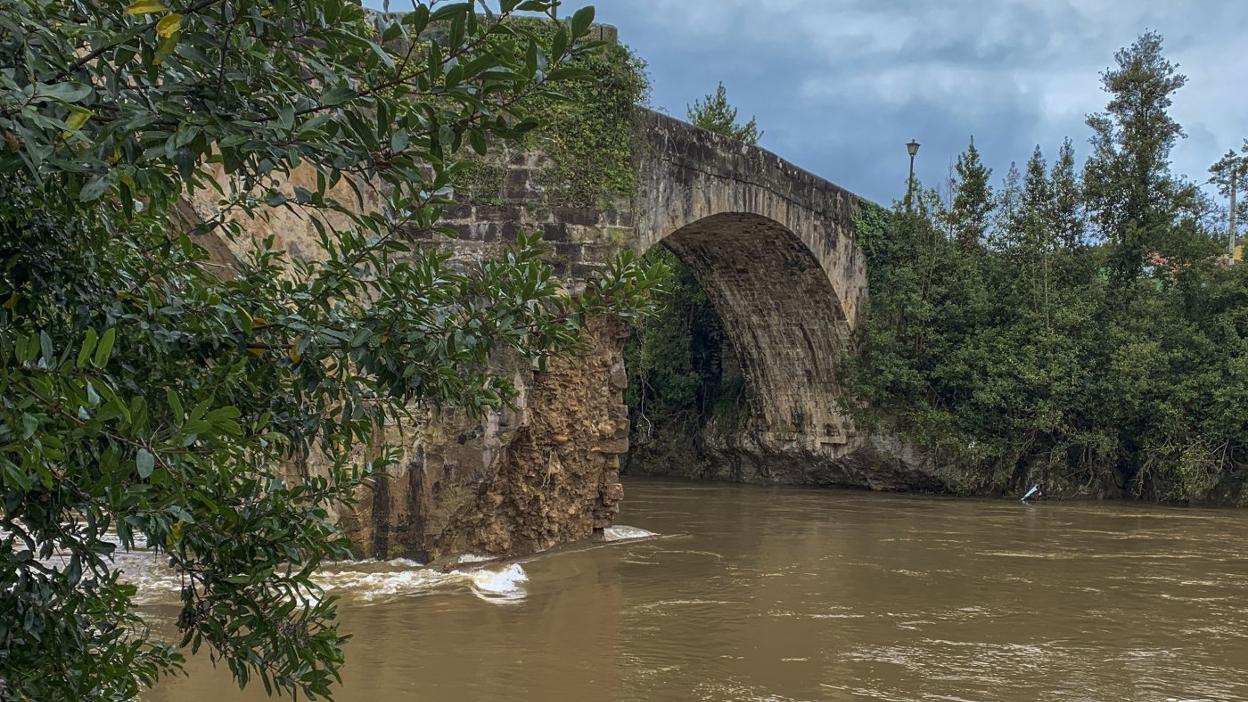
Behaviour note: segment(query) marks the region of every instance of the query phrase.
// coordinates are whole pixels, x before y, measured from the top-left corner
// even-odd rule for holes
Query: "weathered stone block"
[[[567,225],[560,223],[548,223],[541,226],[544,240],[550,242],[569,242],[570,237]]]

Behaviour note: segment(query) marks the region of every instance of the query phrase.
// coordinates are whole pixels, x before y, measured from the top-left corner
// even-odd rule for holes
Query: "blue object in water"
[[[1040,494],[1040,488],[1038,484],[1030,488],[1027,492],[1022,498],[1021,501],[1025,503],[1032,499],[1034,497],[1038,497]]]

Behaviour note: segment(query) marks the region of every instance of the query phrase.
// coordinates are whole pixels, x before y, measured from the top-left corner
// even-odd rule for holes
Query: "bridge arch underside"
[[[660,242],[691,268],[718,312],[741,363],[753,400],[751,420],[742,440],[760,475],[743,477],[782,482],[857,484],[869,483],[846,473],[845,466],[831,466],[856,448],[852,426],[837,409],[840,392],[836,369],[852,340],[843,308],[825,270],[803,241],[776,220],[748,213],[723,213],[701,218],[670,233]]]

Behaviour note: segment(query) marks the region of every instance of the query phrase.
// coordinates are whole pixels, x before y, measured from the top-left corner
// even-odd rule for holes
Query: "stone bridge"
[[[536,207],[544,199],[542,171],[550,165],[540,154],[518,154],[509,159],[498,205],[463,204],[447,214],[460,233],[459,253],[483,251],[523,230],[540,229],[553,247],[557,271],[574,286],[626,246],[642,253],[657,245],[665,246],[691,267],[723,321],[754,398],[754,416],[741,446],[749,458],[737,478],[761,482],[872,485],[871,473],[856,474],[856,461],[843,461],[862,447],[862,440],[836,407],[840,391],[834,367],[848,349],[867,288],[865,257],[855,243],[853,219],[858,197],[767,152],[648,110],[638,110],[637,189],[633,197],[605,209]]]
[[[484,258],[522,231],[541,230],[552,249],[551,263],[572,290],[626,247],[642,253],[657,245],[665,246],[692,268],[723,321],[751,392],[751,416],[725,455],[731,470],[716,477],[753,482],[898,488],[930,483],[926,469],[890,442],[858,432],[838,410],[837,361],[850,349],[851,335],[866,300],[866,263],[855,239],[856,196],[769,153],[647,110],[638,110],[634,154],[637,189],[632,195],[595,209],[547,206],[546,173],[557,164],[538,152],[505,153],[499,156],[500,186],[487,205],[459,195],[444,217],[460,234],[450,245],[457,258]],[[354,512],[339,515],[362,555],[430,559],[466,552],[508,555],[532,552],[586,538],[612,523],[623,495],[618,473],[630,439],[623,346],[628,331],[617,321],[596,320],[587,332],[588,349],[576,357],[555,359],[543,373],[504,359],[500,370],[513,376],[521,393],[516,406],[478,421],[452,411],[427,411],[417,426],[387,428],[385,440],[404,449],[405,460],[377,479]],[[296,256],[314,256],[310,227],[277,211],[261,234],[273,234]]]

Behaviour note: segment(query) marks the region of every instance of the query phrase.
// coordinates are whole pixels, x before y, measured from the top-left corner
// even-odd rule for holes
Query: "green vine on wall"
[[[570,62],[571,67],[586,72],[583,78],[565,83],[567,102],[538,96],[521,104],[526,113],[542,116],[543,128],[528,135],[521,147],[524,153],[545,155],[535,179],[544,191],[543,202],[532,205],[613,209],[633,194],[637,183],[633,160],[635,140],[635,106],[647,102],[649,89],[644,62],[627,47],[614,41],[603,41],[598,49]],[[500,154],[496,160],[480,161],[460,172],[454,187],[470,201],[481,204],[504,204],[509,154]],[[541,22],[538,33],[545,35],[547,42],[553,42],[555,31],[548,22]]]

